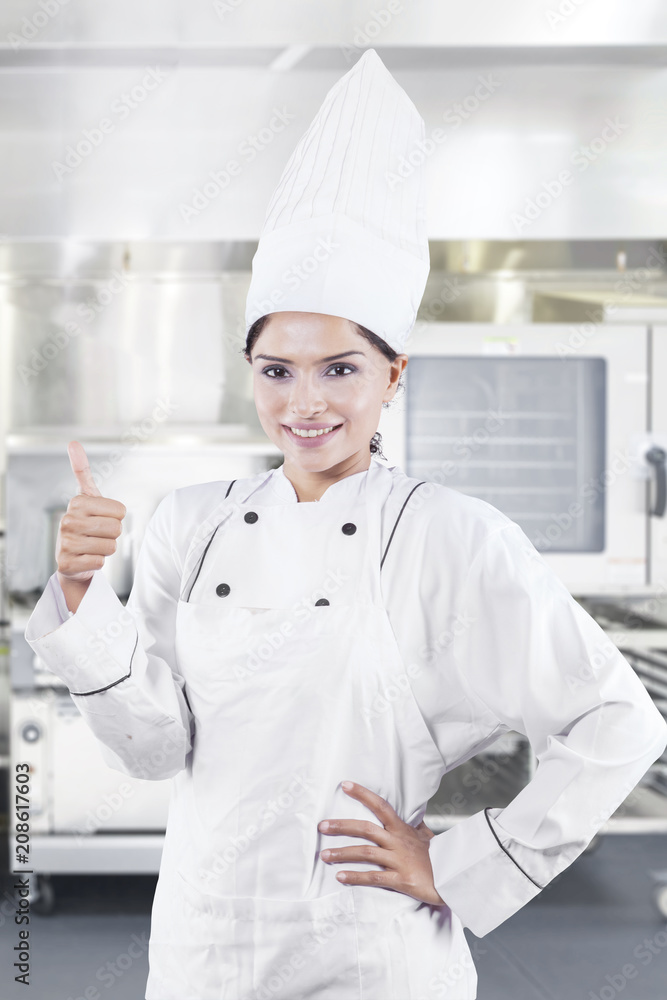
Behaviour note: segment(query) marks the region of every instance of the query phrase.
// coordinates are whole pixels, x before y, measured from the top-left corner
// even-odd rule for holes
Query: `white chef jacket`
[[[439,484],[422,485],[405,508],[382,570],[384,603],[420,710],[449,771],[512,730],[527,737],[539,762],[533,778],[505,808],[489,807],[463,819],[428,842],[435,887],[446,904],[475,935],[484,936],[521,908],[577,857],[667,746],[667,726],[635,672],[593,619],[579,606],[517,525],[488,503]],[[194,721],[174,655],[175,608],[185,580],[190,577],[217,525],[229,482],[216,481],[172,490],[159,504],[148,525],[138,558],[132,592],[124,608],[104,574],[96,570],[76,613],[69,612],[54,572],[27,623],[26,639],[45,664],[68,686],[76,705],[101,744],[108,766],[137,777],[164,780],[183,770],[193,745]],[[242,481],[242,496],[257,506],[299,502],[282,466]],[[382,513],[384,546],[414,480],[372,455],[371,470],[382,467],[394,482]],[[318,502],[330,506],[335,524],[337,504],[365,470],[331,484]]]

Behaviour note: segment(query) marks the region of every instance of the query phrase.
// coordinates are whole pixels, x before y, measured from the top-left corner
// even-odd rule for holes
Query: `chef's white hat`
[[[416,108],[372,48],[329,90],[318,113],[292,153],[268,207],[256,254],[252,263],[252,277],[246,305],[246,331],[262,315],[278,311],[313,312],[339,316],[361,324],[385,340],[395,351],[402,352],[414,324],[430,267],[425,211],[424,150],[425,124]]]

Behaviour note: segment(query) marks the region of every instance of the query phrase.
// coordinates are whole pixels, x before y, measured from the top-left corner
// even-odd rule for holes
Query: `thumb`
[[[77,441],[71,441],[68,445],[68,453],[72,469],[77,480],[78,486],[78,493],[93,496],[102,496],[93,479],[86,453],[82,445]]]
[[[423,819],[415,829],[426,834],[428,841],[437,835],[425,824]]]

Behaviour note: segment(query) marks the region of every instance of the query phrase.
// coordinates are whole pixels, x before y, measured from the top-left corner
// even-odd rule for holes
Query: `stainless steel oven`
[[[405,375],[405,389],[382,414],[380,426],[386,458],[412,476],[441,483],[489,502],[518,523],[573,594],[667,592],[667,521],[665,517],[665,455],[667,451],[667,324],[595,324],[547,323],[501,326],[483,323],[430,323],[417,326],[407,349],[410,358]]]

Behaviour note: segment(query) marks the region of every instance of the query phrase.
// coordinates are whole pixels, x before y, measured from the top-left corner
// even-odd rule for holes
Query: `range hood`
[[[378,7],[336,0],[276,4],[270,0],[221,0],[201,6],[177,0],[60,4],[52,17],[27,0],[11,0],[0,9],[0,198],[1,240],[255,241],[259,236],[266,206],[285,164],[329,89],[368,47],[374,47],[426,119],[429,239],[434,240],[534,240],[661,239],[667,232],[667,7],[662,0],[593,0],[535,4],[533,0],[453,2],[387,0]]]

